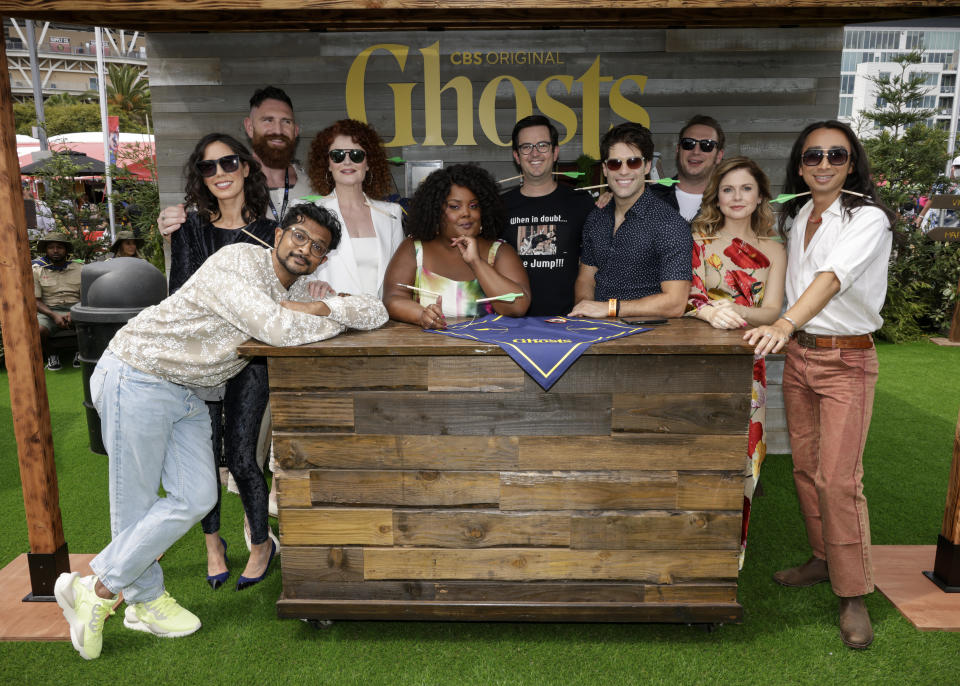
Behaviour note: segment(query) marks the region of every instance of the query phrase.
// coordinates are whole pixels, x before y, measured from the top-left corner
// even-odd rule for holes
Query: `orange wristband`
[[[608,317],[612,318],[617,316],[618,308],[618,300],[612,298],[608,300]]]

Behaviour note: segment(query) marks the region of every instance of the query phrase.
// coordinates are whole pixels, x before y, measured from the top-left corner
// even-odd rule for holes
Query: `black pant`
[[[263,473],[256,460],[256,452],[261,422],[269,397],[266,358],[255,358],[240,373],[227,382],[223,401],[207,403],[211,418],[214,459],[217,466],[225,462],[237,485],[242,504],[250,525],[252,544],[262,543],[268,539],[268,491]],[[220,492],[219,488],[217,504],[201,521],[202,530],[206,535],[220,530]]]

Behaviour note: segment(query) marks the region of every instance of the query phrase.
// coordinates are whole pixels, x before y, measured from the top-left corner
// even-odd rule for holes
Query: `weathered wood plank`
[[[678,475],[678,484],[676,508],[680,510],[725,510],[741,512],[743,504],[743,473],[706,473],[700,474],[683,472]]]
[[[612,426],[614,431],[647,432],[689,434],[743,434],[747,432],[750,395],[746,393],[702,393],[660,394],[623,393],[614,395]]]
[[[352,430],[354,426],[354,402],[352,397],[345,394],[321,393],[278,392],[271,394],[271,407],[273,427],[274,431],[337,431]]]
[[[673,508],[677,500],[677,472],[505,472],[501,474],[500,505],[502,510],[604,510],[627,509],[658,509]]]
[[[589,603],[736,603],[736,583],[729,582],[668,584],[663,585],[623,582],[530,581],[518,582],[456,581],[377,581],[349,582],[305,581],[296,587],[296,595],[284,587],[284,598],[308,598],[338,600],[395,600],[418,601],[441,600],[450,602]]]
[[[470,437],[466,436],[403,436],[336,434],[274,433],[274,449],[277,462],[286,469],[300,469],[312,467],[323,467],[385,469],[425,469],[490,470],[513,469],[517,468],[518,438],[509,436]]]
[[[315,389],[344,391],[356,389],[389,389],[426,390],[428,360],[422,357],[403,357],[393,358],[372,357],[330,358],[310,364],[303,364],[302,360],[287,358],[269,358],[269,377],[271,391],[288,390],[306,391]]]
[[[279,511],[280,539],[283,546],[390,545],[394,545],[393,513],[391,509],[358,508],[320,508],[304,509],[284,508]]]
[[[393,517],[394,545],[463,548],[480,548],[500,546],[570,546],[570,513],[506,512],[474,509],[454,511],[444,510],[395,510]]]
[[[519,438],[518,469],[523,470],[694,470],[735,470],[744,467],[746,439],[739,435],[632,434],[621,433],[609,437],[589,436],[566,436],[561,441],[548,437],[523,436]]]
[[[736,551],[705,550],[701,551],[624,551],[620,550],[588,551],[545,548],[505,548],[462,550],[419,548],[365,548],[363,558],[365,579],[401,579],[548,580],[570,579],[619,580],[628,579],[650,583],[673,583],[713,579],[736,579],[739,560]]]
[[[277,502],[279,508],[309,507],[311,503],[310,496],[310,482],[309,471],[285,471],[274,472],[274,479],[277,479]]]
[[[311,500],[314,504],[337,503],[356,505],[383,504],[402,506],[444,506],[498,503],[500,482],[498,473],[473,471],[351,470],[325,469],[311,471]]]
[[[363,580],[363,564],[364,550],[360,548],[334,547],[293,547],[284,547],[282,554],[283,589],[295,589],[302,584],[318,581],[341,582],[355,582]]]
[[[692,603],[566,603],[536,602],[525,603],[503,602],[472,602],[454,603],[443,601],[378,601],[287,599],[282,597],[277,603],[278,616],[283,617],[340,620],[472,621],[592,622],[663,622],[683,624],[698,623],[742,623],[743,609],[737,602],[712,604]]]
[[[706,355],[690,359],[673,355],[620,356],[614,357],[584,355],[551,387],[551,393],[594,393],[635,394],[639,392],[655,392],[659,394],[676,394],[699,393],[709,390],[714,393],[749,392],[749,358],[726,355]],[[528,377],[525,390],[532,393],[539,387]],[[649,336],[649,332],[634,337]]]
[[[619,513],[573,514],[570,523],[570,548],[575,549],[643,549],[647,550],[690,549],[738,549],[741,526],[741,514],[732,512],[675,511],[652,511],[636,513]]]
[[[485,393],[355,393],[355,415],[356,433],[363,434],[494,435],[607,435],[610,431],[610,396],[575,394],[547,394],[542,392],[498,395],[494,403]]]
[[[430,358],[428,366],[428,388],[431,392],[444,391],[480,391],[487,392],[518,391],[524,388],[525,372],[510,358],[496,358],[484,359],[481,365],[475,358],[447,356]]]

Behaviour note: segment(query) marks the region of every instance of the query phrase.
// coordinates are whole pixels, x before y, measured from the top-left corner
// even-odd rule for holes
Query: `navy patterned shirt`
[[[612,298],[631,300],[661,293],[661,281],[690,281],[692,277],[691,260],[693,246],[690,226],[676,211],[646,188],[643,193],[627,212],[623,222],[614,234],[615,204],[612,200],[605,208],[594,208],[584,224],[581,262],[598,270],[595,277],[595,300],[606,300]]]

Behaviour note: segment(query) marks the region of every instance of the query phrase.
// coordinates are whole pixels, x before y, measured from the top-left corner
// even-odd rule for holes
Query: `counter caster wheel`
[[[318,630],[322,630],[329,629],[333,624],[333,620],[315,619],[303,619],[307,623],[313,628]]]

